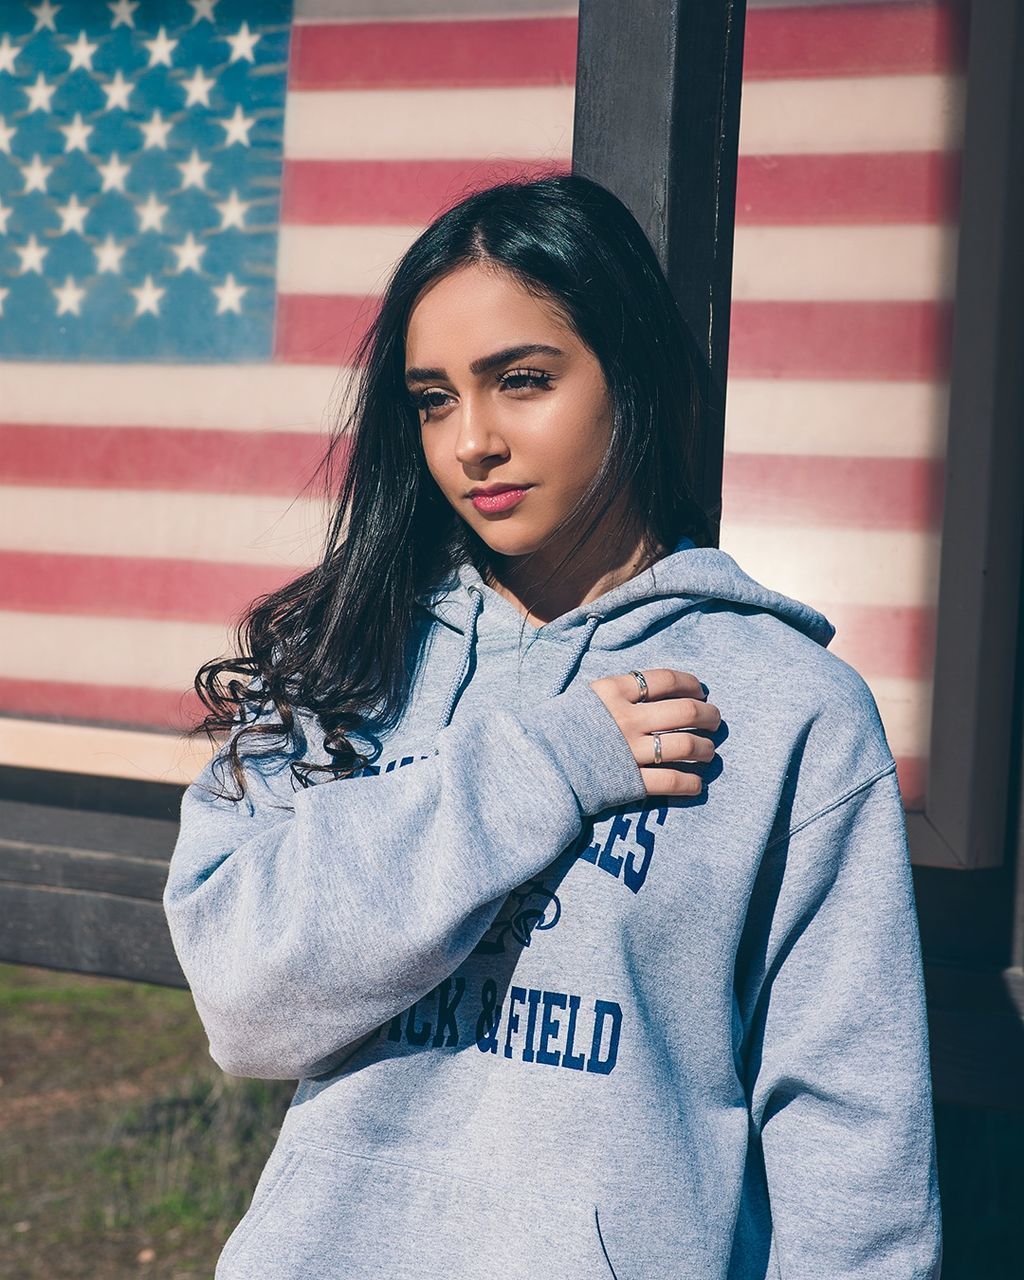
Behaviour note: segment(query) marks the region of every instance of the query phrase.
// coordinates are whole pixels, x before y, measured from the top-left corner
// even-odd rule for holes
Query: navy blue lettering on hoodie
[[[186,791],[163,903],[214,1061],[230,1074],[299,1081],[249,1209],[224,1246],[215,1280],[441,1279],[761,1280],[937,1278],[941,1244],[922,969],[900,789],[875,702],[862,677],[827,649],[835,629],[818,611],[755,582],[724,552],[683,542],[648,570],[519,638],[523,617],[468,564],[423,598],[424,653],[405,712],[363,774],[293,790],[289,760],[328,761],[314,718],[297,709],[294,742],[270,758],[245,757],[248,793],[238,805],[204,794],[215,759]],[[700,797],[649,796],[628,745],[590,680],[654,666],[693,671],[724,716]]]

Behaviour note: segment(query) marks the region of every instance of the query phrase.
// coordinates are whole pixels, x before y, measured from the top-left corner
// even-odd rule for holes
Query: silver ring
[[[659,766],[662,762],[662,757],[661,736],[660,732],[655,732],[651,735],[654,741],[654,764]]]
[[[648,700],[648,685],[642,672],[634,670],[629,673],[635,678],[638,684],[639,692],[638,702],[644,702]]]

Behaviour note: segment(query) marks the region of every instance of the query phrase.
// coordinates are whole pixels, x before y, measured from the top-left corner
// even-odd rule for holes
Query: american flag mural
[[[923,804],[928,745],[955,267],[968,5],[919,0],[909,3],[749,6],[747,18],[741,113],[721,544],[756,576],[821,608],[838,628],[831,649],[863,673],[878,700],[908,809]]]
[[[409,0],[129,0],[28,4],[7,0],[0,9],[0,754],[2,763],[184,782],[200,763],[175,736],[198,712],[190,681],[201,662],[227,651],[229,625],[249,601],[312,563],[327,511],[303,490],[323,449],[349,358],[388,269],[425,223],[464,192],[508,176],[570,169],[577,21],[575,4]],[[963,5],[912,3],[749,4],[745,44],[722,544],[754,576],[819,606],[838,624],[834,650],[863,671],[879,700],[909,806],[920,801],[927,742],[965,59]]]

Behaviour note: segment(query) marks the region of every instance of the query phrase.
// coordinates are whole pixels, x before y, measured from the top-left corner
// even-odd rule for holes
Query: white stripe
[[[964,80],[961,74],[927,74],[799,79],[748,80],[743,84],[739,145],[740,155],[766,154],[886,152],[959,149],[963,141]]]
[[[893,8],[906,4],[908,0],[747,0],[747,9],[769,9],[811,7],[817,8],[824,7],[840,8],[847,5],[871,4]],[[935,0],[924,0],[924,3],[935,3]],[[912,4],[921,0],[910,0]],[[445,0],[438,0],[440,4]]]
[[[731,523],[725,510],[720,545],[752,576],[768,586],[819,608],[827,614],[829,604],[934,605],[937,595],[940,544],[938,534],[909,531],[842,529],[827,527],[752,525]]]
[[[578,0],[295,0],[293,11],[295,24],[361,22],[391,19],[400,21],[421,20],[456,20],[559,15],[577,17],[579,9]],[[869,3],[893,7],[895,0],[747,0],[747,9],[840,6],[853,3]]]
[[[578,0],[295,0],[293,11],[295,24],[315,23],[319,25],[326,23],[428,20],[433,21],[542,16],[578,16]]]
[[[4,638],[3,676],[10,679],[62,682],[72,677],[76,682],[103,687],[122,686],[144,688],[182,694],[192,689],[194,677],[201,665],[216,656],[235,652],[230,622],[219,624],[186,621],[0,611],[0,633]],[[892,701],[913,702],[906,691],[918,689],[919,680],[878,677],[872,683]],[[68,654],[75,653],[74,669],[69,672]],[[844,657],[835,640],[830,648]]]
[[[231,643],[229,625],[167,620],[11,612],[0,612],[0,632],[4,637],[3,676],[20,680],[73,681],[100,686],[125,686],[184,693],[192,689],[194,677],[200,666],[215,656],[236,652]],[[75,654],[70,668],[67,655]]]
[[[336,367],[268,365],[221,366],[18,362],[0,364],[0,419],[5,423],[26,423],[101,426],[144,426],[316,432],[327,423],[330,407],[340,387]]]
[[[483,159],[506,160],[544,159],[563,163],[572,156],[574,86],[538,87],[379,89],[289,92],[285,120],[285,154],[287,159]],[[956,150],[962,145],[964,84],[961,74],[926,74],[753,80],[744,84],[739,143],[740,155],[755,155]]]
[[[195,559],[223,563],[264,564],[299,569],[314,563],[327,518],[322,504],[311,500],[213,494],[37,488],[13,486],[0,490],[0,505],[5,513],[0,538],[4,550]],[[938,536],[912,531],[817,528],[811,540],[804,525],[791,528],[730,523],[726,512],[721,545],[756,577],[807,602],[932,604],[936,596]]]
[[[331,423],[353,369],[322,366],[227,371],[197,366],[109,366],[25,363],[0,365],[0,415],[7,423],[293,431],[318,432]],[[848,456],[944,457],[948,410],[948,385],[944,382],[734,378],[728,381],[725,446],[729,452]]]
[[[179,558],[213,562],[303,568],[315,562],[328,517],[320,502],[306,499],[158,491],[62,489],[11,486],[0,489],[0,545],[3,549],[68,554]]]
[[[952,297],[956,271],[957,228],[924,224],[894,226],[792,227],[736,226],[732,292],[733,301],[893,301],[943,299]]]
[[[956,265],[957,229],[928,225],[875,227],[736,227],[732,297],[734,301],[856,300],[861,301],[923,300],[952,297]],[[420,226],[379,225],[309,226],[287,225],[280,228],[277,277],[282,294],[379,295],[385,289],[389,272],[424,228]]]
[[[388,89],[288,92],[283,143],[286,159],[424,159],[428,158],[477,159],[548,159],[564,163],[571,155],[574,91],[572,86],[514,88]]]
[[[422,226],[390,225],[301,226],[283,225],[279,230],[277,275],[279,291],[283,294],[321,294],[380,295],[386,286],[386,275],[423,230]]]
[[[182,736],[155,732],[120,730],[0,717],[0,764],[39,769],[54,769],[98,775],[134,778],[181,784],[192,780],[210,757],[210,748],[204,736],[189,742]],[[922,681],[878,678],[867,681],[876,700],[891,750],[898,757],[927,755],[930,729],[931,689]]]
[[[0,544],[6,550],[194,559],[222,563],[264,564],[299,569],[315,563],[328,517],[324,504],[311,500],[182,493],[10,487],[0,489],[0,508],[4,513]],[[806,525],[787,527],[730,523],[726,511],[721,544],[749,573],[773,587],[810,603],[933,604],[936,597],[939,542],[936,534],[911,531],[844,529],[815,526],[811,538]]]
[[[46,770],[54,770],[182,785],[191,781],[211,756],[208,740],[203,736],[190,742],[177,735],[53,723],[28,719],[0,718],[0,764]]]
[[[943,458],[945,451],[948,421],[948,383],[916,381],[801,380],[738,378],[728,380],[725,431],[726,454],[757,453],[816,456]]]
[[[889,677],[871,677],[865,673],[865,678],[875,698],[891,750],[896,757],[927,757],[929,752],[932,694],[931,682],[927,681]]]

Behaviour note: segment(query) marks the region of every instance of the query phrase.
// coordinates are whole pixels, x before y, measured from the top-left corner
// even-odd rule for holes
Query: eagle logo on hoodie
[[[552,929],[561,917],[561,904],[556,894],[547,888],[542,881],[533,879],[509,894],[502,909],[474,950],[473,954],[487,955],[504,954],[506,941],[510,934],[521,946],[530,946],[533,931]]]

